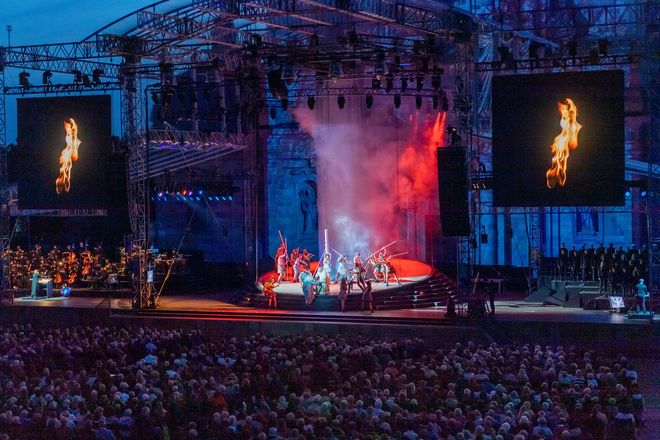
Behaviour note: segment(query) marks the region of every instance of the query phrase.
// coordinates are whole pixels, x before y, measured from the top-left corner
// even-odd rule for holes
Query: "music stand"
[[[611,310],[612,311],[616,313],[620,313],[621,309],[625,308],[625,305],[623,297],[619,296],[609,296],[609,302]]]

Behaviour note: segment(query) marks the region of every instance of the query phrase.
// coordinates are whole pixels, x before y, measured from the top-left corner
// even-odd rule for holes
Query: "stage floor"
[[[170,315],[176,312],[182,312],[182,319],[201,319],[194,313],[203,313],[206,319],[217,319],[228,320],[248,316],[255,320],[264,319],[275,322],[279,317],[286,320],[303,315],[306,322],[312,322],[318,319],[327,322],[332,321],[333,317],[339,318],[343,321],[349,318],[371,321],[377,323],[380,318],[401,319],[410,325],[411,319],[419,319],[424,322],[449,320],[446,316],[446,307],[419,309],[388,310],[371,313],[367,311],[316,311],[310,310],[305,312],[273,309],[258,309],[246,307],[239,307],[231,303],[231,295],[224,293],[161,297],[158,310],[153,313],[160,311]],[[660,316],[656,315],[652,322],[648,320],[628,319],[625,314],[596,310],[585,310],[511,300],[495,302],[496,314],[488,319],[494,322],[502,321],[564,323],[632,325],[634,326],[654,324],[660,322]],[[48,298],[32,299],[28,297],[16,298],[14,304],[7,306],[16,307],[106,309],[113,311],[132,311],[129,299],[90,297]]]
[[[425,263],[413,260],[394,258],[392,263],[396,270],[402,286],[397,285],[396,281],[392,279],[388,286],[384,283],[372,283],[372,290],[376,292],[396,289],[400,287],[408,287],[428,279],[433,275],[433,268]],[[283,281],[273,289],[277,294],[294,295],[298,295],[303,296],[303,294],[300,282]],[[277,274],[273,271],[266,273],[259,277],[260,284],[271,278],[277,279]],[[327,295],[330,296],[337,296],[339,292],[339,285],[333,282]],[[354,287],[358,292],[360,288]]]

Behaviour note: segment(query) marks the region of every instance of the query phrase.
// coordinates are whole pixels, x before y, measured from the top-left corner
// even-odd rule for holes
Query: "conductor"
[[[639,282],[636,286],[637,307],[637,311],[646,312],[646,300],[649,296],[648,292],[647,287],[644,283],[644,279],[640,278]],[[640,308],[641,305],[641,310]]]

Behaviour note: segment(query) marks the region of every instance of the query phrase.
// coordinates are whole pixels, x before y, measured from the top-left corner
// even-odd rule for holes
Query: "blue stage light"
[[[197,196],[195,197],[196,201],[200,201],[201,200],[200,197]]]
[[[219,196],[215,196],[215,200],[218,201],[220,200]]]
[[[222,200],[227,200],[225,196],[222,196]]]
[[[199,190],[198,193],[199,195],[203,195],[204,193],[204,191],[203,190]]]
[[[644,198],[647,196],[647,193],[644,189],[643,191],[641,191],[640,195],[643,199]]]
[[[233,197],[232,196],[228,196],[228,200],[231,200],[229,201],[233,200]]]

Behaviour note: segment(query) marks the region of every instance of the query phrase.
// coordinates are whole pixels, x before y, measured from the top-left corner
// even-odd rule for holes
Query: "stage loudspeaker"
[[[437,148],[437,155],[440,213],[443,236],[468,236],[470,231],[467,190],[467,175],[465,151],[463,148]]]

